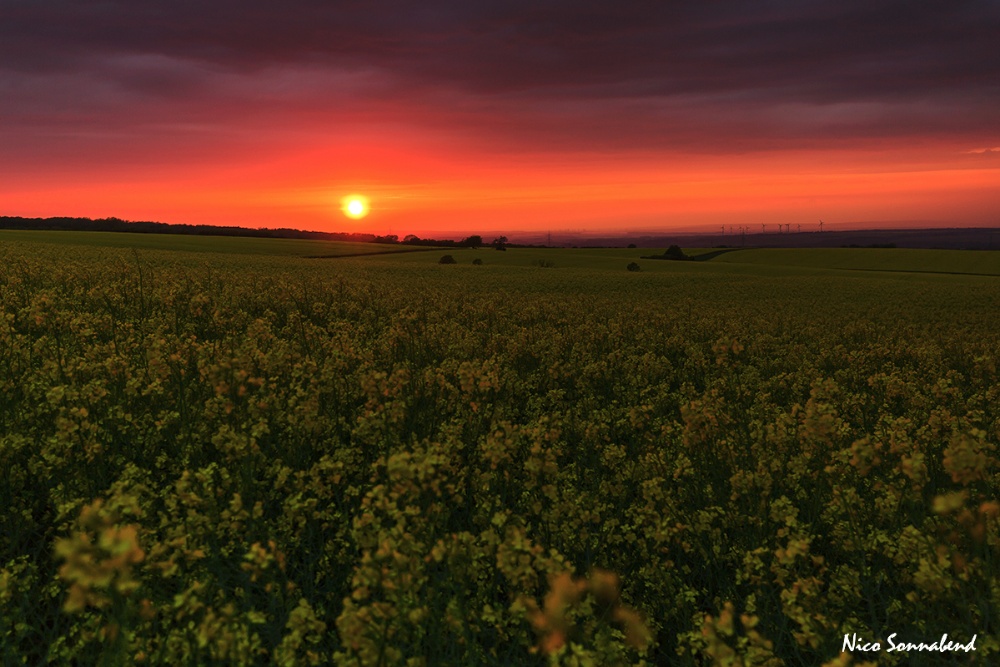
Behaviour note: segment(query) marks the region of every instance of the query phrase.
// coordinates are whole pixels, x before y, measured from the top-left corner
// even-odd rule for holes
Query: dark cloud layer
[[[972,138],[996,133],[1000,100],[1000,4],[994,0],[859,0],[837,1],[804,0],[672,2],[475,2],[462,1],[387,2],[299,0],[282,3],[261,0],[163,1],[0,0],[0,83],[10,90],[32,89],[32,78],[68,76],[113,83],[122,90],[174,100],[212,95],[212,79],[229,72],[245,76],[275,68],[370,72],[387,84],[385,89],[364,94],[431,107],[438,92],[467,101],[464,115],[449,109],[442,114],[474,129],[506,113],[517,134],[551,134],[572,142],[576,122],[582,139],[611,126],[607,136],[630,138],[668,130],[691,141],[795,141],[819,130],[840,136],[954,133]],[[12,102],[0,102],[0,112],[10,118]]]
[[[807,98],[849,95],[919,94],[958,87],[983,86],[995,93],[1000,69],[1000,3],[951,1],[747,2],[523,2],[519,3],[298,1],[279,4],[257,0],[226,1],[106,2],[4,0],[0,5],[0,54],[4,68],[74,68],[94,55],[157,54],[236,67],[252,67],[308,61],[372,65],[424,80],[488,91],[596,87],[647,94],[792,87]]]

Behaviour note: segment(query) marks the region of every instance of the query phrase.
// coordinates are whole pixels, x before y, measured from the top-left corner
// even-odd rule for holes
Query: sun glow
[[[360,219],[368,215],[370,208],[367,197],[355,194],[346,196],[342,200],[342,205],[341,209],[344,215],[352,219]]]

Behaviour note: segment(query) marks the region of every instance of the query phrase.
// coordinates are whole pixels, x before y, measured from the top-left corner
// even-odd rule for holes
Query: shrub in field
[[[627,270],[631,272],[637,272],[641,271],[640,265],[636,262],[632,262],[627,265]]]
[[[677,260],[687,260],[689,258],[678,245],[671,245],[665,251],[662,256],[664,259]]]
[[[457,260],[451,255],[445,255],[440,258],[438,264],[457,264]]]
[[[481,265],[484,263],[483,262],[481,258],[474,258],[472,262],[473,265]]]
[[[554,268],[555,264],[552,260],[542,259],[537,259],[534,263],[535,266],[542,268]]]

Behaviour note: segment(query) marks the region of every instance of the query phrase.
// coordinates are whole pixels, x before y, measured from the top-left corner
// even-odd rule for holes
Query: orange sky
[[[158,164],[135,169],[97,168],[51,178],[39,173],[5,179],[0,189],[5,214],[30,217],[64,215],[266,227],[289,227],[327,231],[359,231],[427,236],[482,232],[557,231],[605,232],[717,229],[721,225],[802,224],[811,229],[821,217],[831,229],[864,223],[966,226],[996,225],[1000,187],[1000,154],[965,154],[940,147],[898,157],[869,151],[799,151],[743,156],[654,155],[623,153],[612,156],[587,154],[493,155],[483,162],[480,151],[433,152],[401,140],[384,146],[375,142],[280,154],[254,163]],[[371,215],[361,220],[348,220],[339,209],[342,195],[361,192],[371,199]]]
[[[0,32],[0,162],[0,215],[118,217],[123,219],[439,236],[500,232],[642,232],[719,229],[722,225],[799,224],[811,229],[822,218],[830,229],[885,225],[1000,226],[1000,132],[997,128],[996,54],[987,36],[971,30],[997,16],[899,17],[910,22],[908,36],[869,35],[875,15],[819,2],[816,10],[778,1],[778,13],[750,15],[736,3],[727,22],[694,10],[666,17],[642,8],[593,8],[574,24],[527,4],[501,15],[440,1],[437,14],[412,17],[418,24],[437,28],[433,41],[409,24],[349,12],[334,19],[303,3],[300,18],[275,32],[265,4],[259,17],[228,24],[230,17],[188,7],[176,20],[203,27],[199,34],[175,33],[128,4],[103,10],[68,4],[65,26],[25,9]],[[370,197],[372,214],[358,222],[340,212],[340,197],[354,191]],[[968,28],[961,39],[935,33],[941,21]],[[115,20],[141,34],[123,41],[110,30]],[[851,49],[841,46],[836,26],[858,35]],[[327,29],[330,44],[308,31],[313,23]],[[351,38],[333,39],[355,21]]]

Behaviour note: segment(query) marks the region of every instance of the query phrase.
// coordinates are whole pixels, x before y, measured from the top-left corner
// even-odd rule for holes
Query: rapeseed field
[[[518,265],[517,249],[455,252],[458,265],[439,266],[436,254],[326,260],[263,254],[203,253],[7,240],[0,245],[0,660],[3,664],[344,665],[847,665],[846,637],[852,637],[853,664],[989,664],[1000,659],[1000,482],[997,445],[1000,440],[1000,292],[996,277],[846,272],[674,263],[634,272],[605,252],[597,268],[551,253],[551,267]],[[890,639],[935,642],[944,634],[976,651],[884,651]]]

